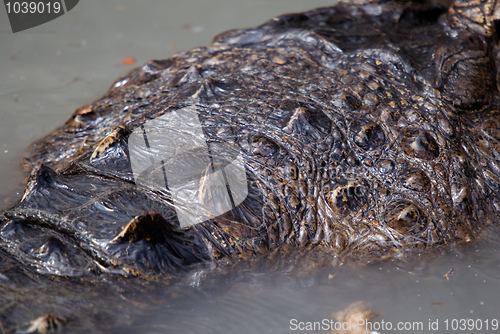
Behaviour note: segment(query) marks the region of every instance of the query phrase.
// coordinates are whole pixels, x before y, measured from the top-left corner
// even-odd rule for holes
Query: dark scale
[[[337,6],[281,16],[256,28],[230,31],[216,37],[213,44],[175,55],[167,60],[153,60],[116,81],[104,97],[77,110],[65,124],[34,144],[22,163],[32,171],[21,203],[0,215],[0,251],[28,266],[57,275],[76,275],[112,273],[141,275],[176,274],[198,263],[231,263],[266,258],[273,262],[281,254],[317,248],[331,259],[370,261],[409,255],[481,237],[500,220],[500,101],[495,63],[499,64],[495,13],[500,11],[493,1],[458,1],[454,5],[447,1],[372,1],[368,3],[341,1]],[[184,137],[172,139],[178,131],[188,133],[199,141],[196,147]],[[142,162],[152,162],[138,173],[132,163],[134,154]],[[167,128],[173,131],[160,142],[157,137]],[[187,171],[197,167],[196,180]],[[243,179],[245,189],[234,188]],[[186,195],[177,190],[190,187]]]

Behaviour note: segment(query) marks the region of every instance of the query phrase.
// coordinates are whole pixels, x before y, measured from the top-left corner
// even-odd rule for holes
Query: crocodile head
[[[499,9],[493,1],[458,1],[451,5],[420,2],[341,2],[334,7],[280,16],[256,28],[230,31],[216,37],[211,45],[175,55],[167,60],[151,61],[116,81],[104,97],[75,111],[68,122],[31,146],[31,153],[23,163],[33,169],[22,202],[0,215],[0,248],[23,263],[45,272],[63,275],[82,275],[87,272],[136,273],[170,273],[184,270],[195,263],[227,259],[273,258],[273,254],[314,248],[334,258],[374,260],[394,258],[453,243],[472,241],[500,221],[500,98],[496,83],[498,44],[495,22]]]

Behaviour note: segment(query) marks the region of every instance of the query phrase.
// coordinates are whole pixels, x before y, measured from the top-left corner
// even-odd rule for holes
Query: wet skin
[[[103,98],[78,109],[64,125],[32,145],[23,163],[32,170],[22,202],[0,215],[0,248],[4,255],[46,274],[81,276],[111,273],[142,275],[171,274],[188,270],[192,264],[258,258],[299,249],[320,251],[330,257],[368,262],[405,256],[481,237],[500,221],[500,96],[497,85],[498,41],[494,17],[496,5],[493,1],[458,1],[453,5],[391,2],[360,4],[345,3],[300,14],[283,15],[256,28],[226,32],[216,37],[212,45],[180,53],[167,60],[153,60],[116,81]],[[130,136],[150,121],[188,108],[196,110],[208,146],[224,145],[241,153],[248,189],[245,200],[227,212],[189,226],[181,226],[171,190],[138,183],[130,164]],[[176,161],[177,166],[188,168],[190,159]],[[163,163],[153,168],[166,170],[169,164]],[[163,129],[148,129],[148,137]]]

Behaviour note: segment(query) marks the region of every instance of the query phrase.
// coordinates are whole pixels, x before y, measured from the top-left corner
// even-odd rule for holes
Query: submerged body
[[[498,41],[494,21],[497,8],[494,1],[458,2],[448,8],[443,4],[389,2],[341,3],[334,7],[281,16],[255,29],[231,31],[216,37],[213,44],[176,55],[168,60],[152,61],[117,81],[104,97],[77,110],[66,124],[33,145],[24,163],[34,167],[24,197],[18,205],[0,215],[0,249],[18,261],[46,273],[80,276],[88,272],[134,274],[174,273],[195,263],[228,259],[250,259],[298,249],[316,249],[333,258],[350,258],[368,261],[402,257],[434,247],[473,240],[500,221],[500,95],[496,84]],[[155,138],[161,138],[169,127],[167,143],[176,130],[189,131],[180,123],[175,123],[170,115],[186,115],[187,111],[197,113],[202,138],[211,158],[186,196],[173,192],[172,175],[190,169],[201,153],[184,147],[190,142],[177,141],[168,162],[151,150]],[[230,185],[231,173],[223,173],[231,209],[220,203],[209,183],[218,182],[210,176],[225,169],[237,158],[234,180],[244,180],[245,190],[238,195]],[[193,198],[202,209],[212,208],[210,214],[198,214],[199,220],[181,213]],[[131,161],[133,154],[151,161],[151,170],[138,172]],[[217,163],[215,147],[225,147]],[[130,146],[134,135],[145,144]],[[163,186],[150,180],[165,175]]]

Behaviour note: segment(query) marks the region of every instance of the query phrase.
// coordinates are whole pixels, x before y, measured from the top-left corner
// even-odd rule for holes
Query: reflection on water
[[[11,276],[7,265],[0,264],[1,317],[8,319],[4,326],[11,326],[11,321],[28,327],[27,319],[33,319],[50,311],[65,322],[64,333],[203,333],[287,333],[300,325],[334,323],[334,314],[356,301],[364,301],[372,304],[375,315],[371,322],[387,326],[420,326],[418,330],[382,330],[381,333],[435,333],[452,332],[451,325],[453,320],[473,319],[476,327],[481,321],[485,333],[486,321],[491,328],[499,318],[500,301],[498,294],[500,279],[500,250],[498,243],[477,243],[443,254],[428,255],[422,260],[416,259],[406,263],[386,263],[361,267],[344,265],[337,268],[320,268],[307,273],[295,267],[287,275],[286,261],[282,262],[282,268],[270,271],[258,267],[242,269],[246,264],[236,264],[233,270],[214,271],[206,268],[190,273],[187,278],[154,280],[134,278],[109,277],[104,281],[82,284],[58,277],[53,283],[50,277]],[[299,331],[304,333],[330,332],[321,327],[319,331]],[[450,330],[446,331],[446,321]]]
[[[311,322],[332,318],[332,312],[341,310],[357,299],[368,301],[379,315],[373,320],[391,322],[395,327],[398,322],[423,322],[424,331],[385,331],[395,333],[443,333],[446,320],[461,319],[491,320],[499,317],[500,251],[498,245],[482,243],[402,267],[392,263],[355,269],[326,270],[302,277],[272,274],[255,270],[249,270],[216,277],[217,282],[211,285],[194,276],[189,282],[170,286],[163,283],[129,280],[130,284],[96,283],[91,290],[77,283],[58,278],[54,284],[42,277],[42,284],[28,275],[24,278],[9,279],[8,262],[0,265],[0,290],[5,302],[0,307],[0,315],[9,316],[9,324],[23,324],[49,311],[68,318],[68,329],[77,332],[95,332],[96,328],[107,328],[102,332],[131,333],[214,333],[227,332],[250,333],[290,333],[290,321]],[[97,98],[104,93],[113,80],[131,68],[120,64],[127,57],[136,57],[138,65],[155,58],[165,58],[177,51],[208,43],[214,35],[226,29],[256,25],[277,14],[327,5],[333,1],[234,1],[222,0],[212,1],[192,0],[185,6],[173,1],[150,1],[146,6],[130,0],[101,2],[89,0],[79,4],[70,14],[27,32],[12,35],[4,19],[0,18],[0,62],[2,70],[0,83],[0,208],[5,208],[21,197],[24,189],[19,163],[24,147],[66,120],[76,108]],[[438,320],[439,330],[429,330],[429,323]]]
[[[294,324],[334,321],[333,313],[342,310],[354,301],[362,300],[371,303],[376,314],[372,322],[390,324],[395,327],[399,324],[422,324],[424,330],[412,331],[380,331],[384,333],[444,333],[447,319],[450,326],[452,319],[471,319],[491,322],[499,317],[498,285],[500,278],[500,266],[498,244],[472,246],[457,252],[407,264],[386,264],[363,267],[341,267],[336,270],[319,270],[309,274],[289,274],[262,271],[258,269],[238,270],[226,274],[216,273],[195,274],[186,281],[170,285],[164,283],[131,279],[95,285],[89,296],[84,286],[76,287],[63,281],[45,291],[35,290],[41,300],[50,299],[56,309],[69,320],[65,329],[71,332],[94,331],[101,329],[103,333],[215,333],[226,332],[249,333],[289,333]],[[437,324],[439,331],[429,328],[429,323]],[[447,280],[445,276],[451,268],[454,272]],[[70,296],[63,293],[66,289],[72,289]],[[21,300],[30,300],[25,295],[21,295]],[[316,333],[319,331],[300,331],[307,333]],[[52,296],[57,293],[62,294],[56,298]]]
[[[361,300],[370,302],[378,315],[371,321],[381,323],[391,323],[395,328],[399,322],[423,324],[423,330],[381,331],[385,333],[438,333],[446,332],[446,319],[451,333],[451,323],[453,319],[479,319],[484,322],[499,318],[498,310],[500,306],[498,287],[500,276],[500,253],[497,249],[498,244],[469,247],[464,254],[451,254],[418,264],[411,268],[401,268],[393,264],[387,264],[355,269],[351,268],[318,273],[314,276],[301,277],[280,275],[271,279],[247,272],[243,282],[234,283],[228,290],[205,292],[187,287],[180,287],[191,296],[183,299],[176,298],[140,319],[130,327],[130,333],[172,333],[176,332],[193,333],[219,333],[222,327],[226,332],[251,333],[290,333],[291,319],[296,319],[294,323],[321,322],[332,319],[332,312],[341,310],[354,301]],[[446,279],[445,274],[452,268],[454,273]],[[430,322],[434,324],[430,331],[429,326]],[[439,330],[435,330],[436,320]],[[313,333],[319,331],[303,331]]]

